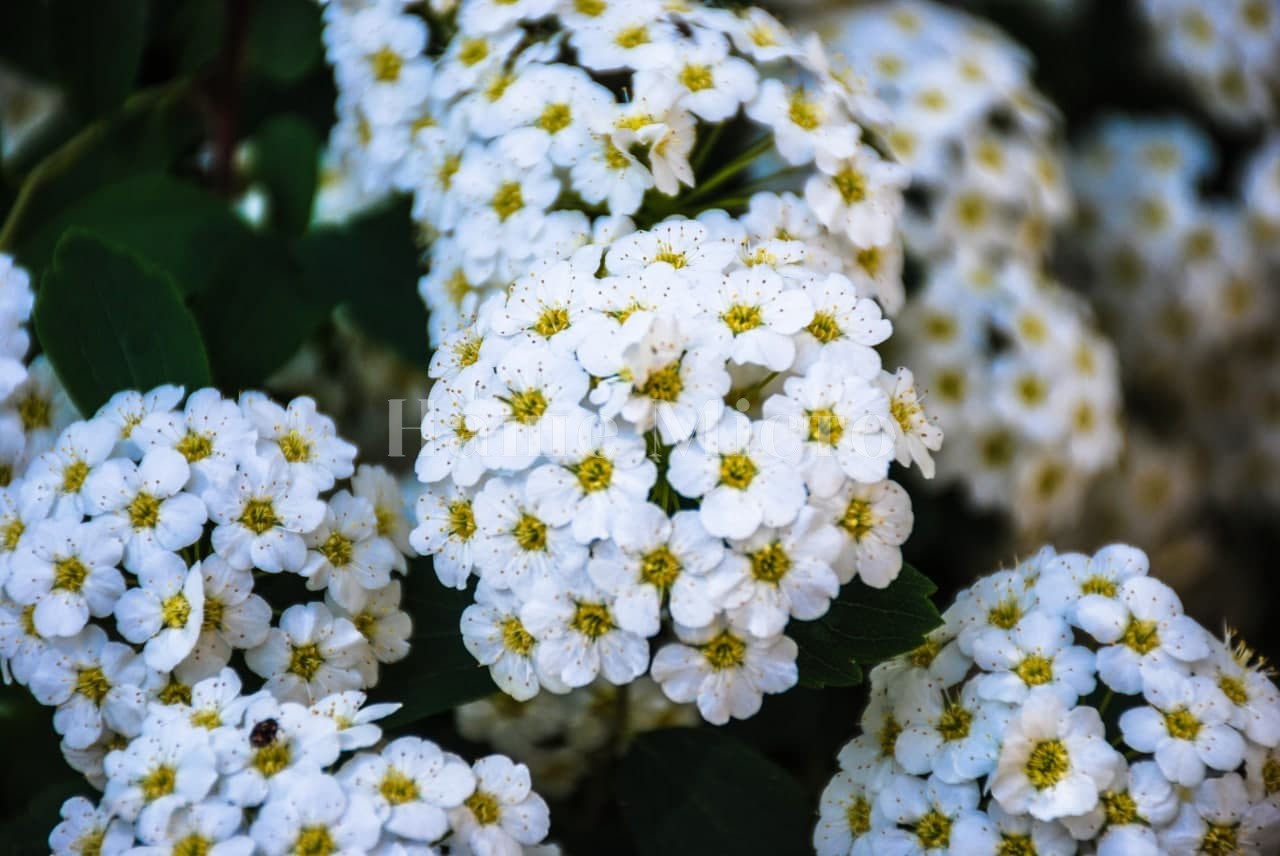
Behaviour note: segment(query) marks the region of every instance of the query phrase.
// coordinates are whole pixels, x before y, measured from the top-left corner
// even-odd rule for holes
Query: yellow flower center
[[[391,49],[384,47],[370,56],[369,60],[375,79],[380,82],[387,83],[394,82],[399,79],[403,63],[403,59]]]
[[[662,590],[669,588],[678,577],[682,569],[680,561],[667,545],[662,545],[646,554],[641,561],[640,576],[644,582],[655,586]]]
[[[680,83],[691,92],[696,92],[712,88],[715,85],[711,67],[706,65],[686,65],[679,74]]]
[[[166,684],[160,691],[158,695],[161,702],[167,705],[181,704],[186,705],[191,704],[191,687],[182,683],[175,676],[171,674]]]
[[[846,206],[852,206],[865,200],[867,193],[866,177],[851,166],[847,166],[831,178]]]
[[[921,817],[917,824],[915,832],[922,848],[926,850],[945,848],[949,847],[949,843],[952,820],[936,808],[931,810]]]
[[[844,512],[837,522],[841,529],[845,530],[856,542],[860,542],[863,538],[875,528],[877,521],[871,503],[864,499],[855,498],[851,499]]]
[[[1145,655],[1158,648],[1161,645],[1157,622],[1150,620],[1142,620],[1132,616],[1121,638],[1120,642],[1140,655]]]
[[[570,627],[587,638],[593,640],[600,638],[615,628],[609,608],[605,604],[586,602],[577,602],[574,615],[570,623]]]
[[[507,182],[499,186],[492,198],[490,204],[500,220],[504,222],[524,207],[524,203],[521,185],[517,182]]]
[[[290,673],[297,675],[305,681],[311,681],[326,660],[317,643],[306,643],[292,648],[288,669]]]
[[[82,856],[100,856],[106,833],[106,828],[95,828],[76,839],[71,846],[71,851]]]
[[[614,40],[616,45],[624,49],[634,49],[650,42],[650,37],[647,28],[642,25],[625,29],[617,33]]]
[[[23,428],[25,433],[48,428],[52,426],[52,405],[50,401],[41,397],[33,392],[28,394],[17,402],[17,408]]]
[[[256,749],[254,753],[252,764],[264,777],[270,778],[281,772],[288,767],[291,761],[291,750],[289,742],[282,740],[275,740],[267,745]]]
[[[279,525],[279,520],[275,512],[272,499],[254,499],[247,501],[240,517],[239,522],[256,535],[261,535]]]
[[[916,418],[922,414],[922,408],[916,399],[903,396],[897,396],[891,401],[890,408],[891,414],[902,430],[907,434],[912,431]]]
[[[951,742],[964,739],[969,735],[973,718],[973,714],[957,702],[948,702],[944,707],[938,719],[936,728],[945,741]]]
[[[173,793],[176,787],[176,770],[168,765],[160,765],[147,773],[140,783],[140,787],[146,801],[150,802]]]
[[[682,252],[675,250],[668,245],[664,244],[659,244],[659,250],[655,255],[653,259],[653,263],[666,263],[678,270],[684,268],[688,263],[686,255]]]
[[[171,628],[181,628],[187,623],[191,612],[191,606],[183,593],[179,592],[163,602],[161,615],[164,626]]]
[[[602,0],[574,0],[574,9],[580,14],[589,17],[597,17],[604,13],[607,8],[607,4]]]
[[[449,504],[448,509],[449,534],[461,541],[469,541],[474,535],[478,529],[471,502],[467,500],[455,500]]]
[[[790,98],[788,115],[791,122],[802,129],[808,131],[813,131],[820,126],[822,118],[821,112],[817,103],[809,100],[805,97],[805,93],[801,90],[797,90]]]
[[[1190,741],[1195,740],[1201,730],[1202,724],[1188,708],[1182,707],[1163,714],[1165,725],[1170,736],[1176,739]]]
[[[817,312],[806,329],[821,344],[828,344],[842,337],[843,333],[834,316],[826,312]]]
[[[278,439],[278,445],[286,461],[293,463],[300,463],[310,461],[312,454],[312,444],[299,432],[295,429],[291,429]]]
[[[499,801],[495,796],[477,788],[463,803],[472,813],[477,823],[483,826],[491,825],[498,822],[501,813]]]
[[[879,749],[882,757],[889,758],[894,756],[897,740],[904,728],[891,713],[884,718],[877,736]]]
[[[1197,852],[1206,856],[1234,856],[1244,852],[1239,848],[1238,833],[1238,824],[1229,824],[1207,823],[1207,828]]]
[[[1100,800],[1107,825],[1126,825],[1134,823],[1138,818],[1138,812],[1136,802],[1128,792],[1105,792],[1100,795]]]
[[[541,390],[534,389],[513,393],[507,403],[510,408],[512,419],[521,424],[528,425],[536,423],[540,420],[549,405]]]
[[[759,581],[777,585],[791,568],[792,562],[786,551],[778,541],[774,542],[750,553],[749,557],[753,575]]]
[[[55,560],[54,568],[53,588],[73,592],[79,592],[82,588],[89,572],[87,567],[76,557],[68,557]]]
[[[1003,833],[996,852],[996,856],[1038,856],[1031,834]]]
[[[702,647],[703,655],[714,670],[718,671],[741,667],[745,661],[747,646],[744,641],[726,629],[720,632]]]
[[[570,316],[566,307],[546,307],[533,325],[533,330],[539,335],[545,338],[549,338],[569,328],[570,324]]]
[[[759,470],[749,456],[741,453],[733,453],[722,455],[719,476],[719,484],[741,490],[748,488],[757,474]]]
[[[527,552],[537,552],[546,550],[547,546],[546,524],[530,514],[525,513],[521,515],[512,531],[513,536],[521,549]]]
[[[62,492],[69,494],[76,493],[81,489],[90,470],[88,464],[80,460],[76,460],[67,466],[63,471]]]
[[[1219,678],[1218,686],[1231,702],[1237,705],[1243,705],[1248,703],[1250,697],[1244,680],[1234,676],[1224,674]]]
[[[763,315],[760,306],[740,304],[733,304],[720,316],[722,320],[735,336],[763,325]]]
[[[190,717],[190,721],[192,725],[210,730],[220,727],[222,723],[219,713],[216,709],[201,709],[192,713]]]
[[[1027,686],[1038,686],[1052,681],[1053,677],[1052,661],[1039,655],[1029,655],[1020,662],[1014,670],[1017,675]]]
[[[1085,580],[1081,585],[1081,590],[1083,594],[1091,594],[1100,595],[1106,597],[1114,597],[1117,592],[1117,586],[1113,581],[1099,575],[1094,575]]]
[[[1264,795],[1268,797],[1280,791],[1280,758],[1273,756],[1269,756],[1263,765],[1261,778],[1262,778],[1264,790]]]
[[[650,374],[646,380],[637,391],[641,396],[650,398],[656,401],[670,403],[678,401],[683,389],[683,379],[681,373],[681,363],[677,360]]]
[[[566,103],[553,103],[546,106],[536,122],[537,127],[550,134],[554,134],[570,126],[572,119],[570,106]]]
[[[524,627],[520,620],[513,615],[503,620],[501,627],[504,648],[521,656],[528,656],[536,643],[535,638]]]
[[[390,768],[380,784],[379,789],[380,794],[393,806],[415,801],[420,799],[419,789],[413,779],[394,768]]]
[[[171,856],[208,856],[213,846],[212,842],[195,832],[173,843]]]
[[[611,138],[606,138],[603,140],[604,146],[604,156],[607,167],[613,170],[624,170],[630,166],[631,160],[624,151],[614,144]]]
[[[1070,759],[1065,745],[1057,739],[1039,741],[1029,755],[1025,767],[1027,778],[1034,788],[1041,790],[1052,787],[1062,780],[1067,774],[1070,768]]]
[[[188,430],[176,446],[176,450],[184,456],[189,463],[195,463],[208,457],[212,454],[213,448],[212,440],[208,436]]]
[[[462,40],[460,49],[458,53],[458,59],[464,66],[471,67],[483,61],[489,54],[489,44],[484,38],[467,38]]]
[[[838,444],[843,434],[843,422],[829,407],[808,412],[808,426],[809,434],[808,439],[812,442],[822,443],[834,447]]]
[[[992,607],[987,613],[987,623],[1000,629],[1009,630],[1016,626],[1022,615],[1022,609],[1016,597],[1011,596]]]
[[[590,493],[606,489],[611,485],[613,470],[613,465],[610,460],[600,455],[591,455],[584,460],[576,468],[576,474],[580,485],[585,492]]]
[[[319,551],[333,567],[342,567],[347,565],[352,561],[353,555],[354,541],[337,531],[332,531],[320,546]]]
[[[924,642],[907,655],[908,662],[915,668],[926,669],[930,667],[944,646],[939,639],[927,638]]]
[[[294,843],[291,856],[330,856],[338,850],[327,827],[321,826],[303,827]]]
[[[140,491],[128,505],[127,510],[131,526],[136,529],[150,529],[155,527],[158,522],[159,511],[161,503],[159,499],[144,491]]]
[[[216,598],[206,596],[203,610],[202,627],[202,632],[216,631],[222,629],[225,606],[224,602]]]

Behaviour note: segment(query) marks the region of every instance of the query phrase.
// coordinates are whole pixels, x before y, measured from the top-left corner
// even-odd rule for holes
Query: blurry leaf
[[[644,733],[633,741],[621,765],[618,795],[639,856],[703,856],[712,852],[740,856],[784,856],[809,852],[810,805],[800,787],[785,771],[735,739],[709,728],[692,729],[678,728]]]
[[[65,87],[72,105],[86,116],[100,115],[117,107],[132,89],[137,78],[147,32],[147,0],[52,0],[51,17],[54,59],[57,65],[60,81]]]
[[[390,728],[411,724],[421,719],[498,692],[487,668],[479,664],[463,645],[460,629],[461,613],[474,601],[470,593],[445,587],[438,582],[427,560],[414,560],[404,584],[406,592],[404,607],[413,620],[410,654],[405,660],[385,667],[383,677],[376,690],[378,701],[400,701],[403,707],[381,724]]]
[[[872,588],[857,580],[845,586],[825,616],[813,622],[795,621],[788,625],[787,632],[799,645],[800,685],[809,687],[848,686],[862,681],[862,670],[919,646],[928,632],[941,624],[941,616],[929,597],[937,588],[928,578],[905,563],[900,574],[891,585],[883,589]]]
[[[345,226],[316,229],[302,238],[298,246],[308,288],[332,295],[335,301],[343,306],[348,316],[364,333],[390,347],[412,366],[425,367],[429,357],[427,338],[427,315],[417,290],[420,254],[413,240],[413,228],[407,202],[399,201],[363,215]]]
[[[320,145],[317,135],[307,123],[297,117],[287,115],[270,119],[252,138],[252,160],[250,169],[253,179],[265,185],[270,199],[269,218],[278,230],[287,235],[296,236],[304,232],[309,224],[318,177]]]
[[[320,5],[310,0],[260,0],[255,5],[249,31],[246,51],[250,68],[278,83],[293,83],[305,76],[317,63],[321,55],[321,28]]]
[[[37,274],[49,264],[60,236],[72,228],[84,228],[119,247],[133,252],[168,273],[182,292],[188,294],[202,290],[215,274],[217,267],[235,245],[253,237],[246,226],[220,200],[191,185],[163,175],[151,174],[129,177],[94,191],[51,218],[31,239],[20,244],[17,253],[27,267]]]
[[[329,316],[333,302],[304,288],[299,264],[284,244],[255,234],[220,265],[210,285],[193,299],[193,308],[206,342],[214,377],[225,392],[260,387],[271,373],[282,366]]]
[[[42,277],[34,312],[35,324],[43,349],[81,413],[93,413],[115,392],[126,389],[146,390],[163,383],[183,384],[189,389],[210,385],[209,365],[196,324],[168,275],[87,232],[73,230],[58,243],[52,265]]]
[[[163,30],[164,42],[173,51],[175,64],[179,73],[187,75],[197,74],[210,65],[216,58],[223,42],[226,18],[226,4],[209,0],[167,0],[153,7],[153,15],[158,19],[153,25]]]

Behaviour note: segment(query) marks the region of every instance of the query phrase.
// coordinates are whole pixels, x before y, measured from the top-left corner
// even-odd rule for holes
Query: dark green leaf
[[[294,116],[285,115],[271,119],[252,138],[252,161],[250,169],[253,178],[265,185],[270,200],[269,219],[276,229],[287,235],[296,236],[305,231],[309,223],[317,184],[320,144],[316,134],[306,122]]]
[[[279,83],[293,83],[305,76],[317,63],[321,55],[321,28],[320,5],[310,0],[260,0],[255,6],[248,37],[247,52],[250,67],[265,77]]]
[[[147,32],[147,0],[52,0],[51,15],[54,55],[61,81],[67,90],[72,103],[83,115],[92,116],[108,112],[120,104],[133,87],[137,77]]]
[[[331,295],[363,332],[390,347],[412,366],[425,367],[429,356],[427,340],[427,314],[417,291],[420,255],[413,238],[413,230],[407,202],[397,202],[364,215],[346,226],[321,229],[302,237],[298,251],[305,269],[308,288]]]
[[[678,729],[654,731],[635,738],[621,765],[618,795],[639,856],[704,856],[713,852],[743,856],[784,856],[809,852],[810,810],[801,788],[785,771],[736,740],[713,729]]]
[[[412,561],[406,584],[405,608],[414,620],[410,655],[403,661],[387,667],[376,691],[379,700],[401,702],[402,708],[382,723],[390,728],[406,725],[498,691],[486,667],[480,666],[463,645],[460,629],[460,618],[463,611],[474,599],[468,592],[446,588],[437,581],[428,561]]]
[[[126,389],[147,389],[163,383],[184,384],[188,390],[210,385],[209,365],[197,326],[168,275],[88,232],[72,231],[58,243],[52,265],[42,278],[34,313],[35,325],[42,347],[81,413],[93,413],[115,392]]]
[[[213,280],[205,290],[193,298],[193,309],[203,332],[215,378],[225,391],[260,387],[272,372],[281,367],[331,314],[333,303],[327,298],[304,289],[300,265],[283,243],[255,235],[218,268]]]
[[[941,616],[928,596],[937,589],[929,579],[909,565],[904,565],[897,579],[885,589],[872,588],[857,580],[844,587],[826,615],[813,622],[791,622],[786,631],[799,645],[800,685],[809,687],[849,686],[862,681],[863,670],[919,646],[926,634],[941,623]]]
[[[18,254],[28,268],[37,274],[49,264],[60,236],[72,228],[83,228],[143,258],[169,274],[182,293],[189,294],[205,289],[221,262],[235,246],[253,238],[247,227],[219,200],[192,185],[163,175],[149,174],[127,178],[95,191],[54,216],[29,240],[18,246]]]

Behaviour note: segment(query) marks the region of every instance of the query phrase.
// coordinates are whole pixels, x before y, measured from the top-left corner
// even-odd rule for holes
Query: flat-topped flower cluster
[[[481,306],[477,324],[448,338],[437,351],[417,473],[425,485],[411,544],[431,556],[442,583],[462,588],[477,576],[476,603],[462,615],[463,638],[505,691],[519,699],[589,684],[599,674],[620,685],[650,671],[672,700],[693,701],[712,723],[755,714],[763,692],[781,692],[796,683],[795,644],[783,634],[789,619],[816,619],[854,576],[881,588],[896,578],[912,520],[909,498],[887,475],[891,462],[918,463],[929,475],[940,434],[923,412],[909,371],[885,372],[874,347],[892,332],[875,301],[846,276],[809,267],[797,241],[779,236],[782,213],[772,197],[756,199],[740,221],[715,210],[579,249],[569,259],[544,265]],[[650,662],[650,638],[669,640]],[[669,613],[675,639],[663,631]]]
[[[184,399],[183,389],[166,385],[147,392],[121,391],[92,418],[71,424],[0,495],[0,656],[7,675],[28,686],[39,701],[57,708],[53,721],[69,763],[99,783],[107,746],[137,736],[150,701],[188,699],[192,682],[219,673],[237,651],[277,698],[305,702],[336,691],[364,689],[376,683],[379,663],[401,659],[408,650],[409,618],[400,608],[400,585],[392,573],[406,570],[407,522],[397,484],[382,468],[355,465],[356,448],[336,435],[333,423],[303,397],[282,407],[258,392],[227,400],[216,389],[200,389]]]
[[[1132,547],[1114,544],[1093,555],[1057,554],[1049,547],[1014,569],[987,576],[960,594],[939,628],[916,650],[872,670],[872,700],[862,718],[862,733],[841,751],[839,772],[825,790],[814,840],[819,854],[926,853],[1005,854],[1265,854],[1280,846],[1280,690],[1246,647],[1214,638],[1187,614],[1171,588],[1148,574],[1147,557]]]
[[[740,213],[756,190],[776,191],[768,203],[809,264],[860,279],[893,311],[901,301],[900,254],[896,234],[904,175],[861,130],[883,107],[850,78],[834,73],[817,39],[799,40],[761,9],[719,10],[696,2],[666,4],[652,0],[464,0],[446,11],[407,9],[396,3],[348,2],[327,5],[325,40],[339,87],[339,121],[330,147],[368,187],[397,189],[414,195],[414,215],[430,243],[422,292],[431,313],[433,342],[474,316],[480,302],[545,261],[568,257],[580,245],[617,236],[675,213],[691,216],[716,206]]]
[[[322,695],[309,705],[277,698],[266,690],[246,695],[234,670],[226,669],[193,685],[189,700],[148,703],[136,735],[105,756],[105,790],[98,805],[80,795],[67,800],[48,842],[53,856],[182,854],[217,854],[223,856],[359,853],[399,856],[435,853],[516,854],[554,849],[532,848],[547,835],[549,820],[546,803],[531,788],[528,769],[501,755],[490,755],[471,765],[432,742],[411,736],[384,742],[377,721],[398,709],[398,704],[365,705],[364,693],[351,691]]]

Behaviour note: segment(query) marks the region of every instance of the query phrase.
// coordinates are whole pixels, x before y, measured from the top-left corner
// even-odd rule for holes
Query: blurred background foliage
[[[48,0],[0,3],[0,64],[62,89],[67,108],[4,166],[0,188],[0,249],[16,254],[42,289],[35,331],[47,349],[61,336],[84,342],[85,360],[114,346],[123,358],[157,349],[184,354],[181,371],[189,385],[212,383],[228,393],[273,382],[278,389],[323,396],[296,377],[340,380],[373,354],[401,378],[420,381],[428,358],[423,305],[418,297],[419,252],[404,202],[385,206],[343,226],[310,228],[322,148],[333,120],[334,84],[322,57],[320,7],[312,0]],[[672,844],[740,854],[805,852],[817,801],[838,749],[852,735],[863,700],[858,686],[803,687],[766,700],[760,716],[719,729],[659,731],[638,739],[621,761],[601,763],[568,804],[552,803],[553,837],[573,853],[672,853]],[[1227,190],[1257,135],[1215,125],[1178,86],[1151,65],[1130,3],[1095,0],[1074,18],[1048,19],[1016,0],[952,3],[988,16],[1034,54],[1037,86],[1061,109],[1068,136],[1079,136],[1103,113],[1187,114],[1212,133],[1222,157],[1208,192]],[[391,669],[375,695],[407,702],[390,731],[412,730],[469,756],[486,751],[458,737],[449,708],[493,689],[459,644],[455,623],[465,599],[441,589],[422,566],[408,583],[416,624],[412,659]],[[6,763],[0,767],[0,853],[40,853],[64,797],[87,788],[62,762],[48,712],[22,691],[0,688],[0,728]],[[1267,579],[1280,534],[1262,514],[1209,521],[1231,553],[1212,558],[1237,570],[1226,587],[1209,575],[1183,593],[1189,612],[1212,628],[1223,616],[1265,653],[1280,652],[1280,629],[1267,624]],[[1016,560],[1002,520],[969,512],[957,495],[915,493],[916,529],[904,552],[937,586],[940,606],[975,576]],[[362,441],[366,461],[386,449],[387,413],[339,413],[339,431]],[[268,215],[260,228],[249,227],[232,207],[250,184],[265,189]],[[79,407],[92,411],[105,397],[102,385],[63,378]],[[416,449],[412,427],[404,433],[407,457],[382,462],[404,470]],[[289,371],[303,343],[312,344],[307,372]],[[102,306],[129,305],[133,319],[107,317]],[[689,803],[675,767],[682,784],[696,781],[705,801]],[[404,424],[414,421],[415,404],[409,401]]]

